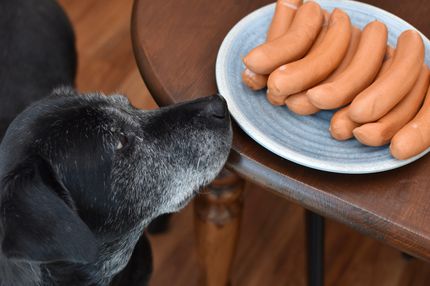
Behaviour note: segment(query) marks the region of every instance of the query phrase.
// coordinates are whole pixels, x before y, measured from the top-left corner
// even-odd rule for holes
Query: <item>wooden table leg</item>
[[[307,268],[308,286],[324,286],[324,246],[325,222],[323,217],[311,211],[307,210],[305,211],[306,221],[306,240],[307,262]]]
[[[242,195],[244,187],[244,180],[240,178],[235,174],[224,169],[211,185],[207,187],[205,192],[196,198],[194,207],[195,215],[195,226],[197,238],[197,248],[202,274],[200,285],[209,286],[223,286],[230,285],[229,278],[232,264],[237,244],[239,233],[242,209]]]

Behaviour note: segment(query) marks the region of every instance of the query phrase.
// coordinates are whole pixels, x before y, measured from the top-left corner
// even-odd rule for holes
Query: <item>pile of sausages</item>
[[[371,146],[382,146],[389,143],[392,156],[401,160],[415,156],[430,147],[430,97],[429,93],[430,75],[429,69],[424,63],[425,48],[420,34],[414,30],[406,30],[399,37],[395,49],[387,45],[388,30],[384,23],[377,21],[369,22],[362,31],[351,24],[349,16],[340,9],[334,9],[331,14],[321,8],[316,2],[310,1],[303,4],[301,0],[278,0],[272,22],[269,28],[266,42],[250,51],[242,60],[246,67],[242,75],[243,82],[255,91],[267,87],[267,98],[273,105],[286,105],[292,111],[301,115],[310,115],[322,110],[338,109],[333,115],[330,125],[330,133],[336,140],[346,140],[354,137],[363,144]]]

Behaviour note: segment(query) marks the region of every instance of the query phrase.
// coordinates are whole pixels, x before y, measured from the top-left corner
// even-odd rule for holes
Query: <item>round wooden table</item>
[[[319,214],[350,226],[358,231],[381,241],[412,255],[426,260],[430,260],[430,156],[426,156],[410,165],[387,172],[365,175],[349,175],[329,173],[307,168],[278,157],[260,146],[246,135],[237,125],[233,123],[234,139],[232,151],[226,167],[245,179],[266,187],[281,196],[306,208],[308,212],[308,231],[313,240],[309,241],[309,254],[314,261],[311,265],[311,285],[322,285],[322,269],[318,262],[322,262],[323,221]],[[231,1],[189,0],[185,1],[171,0],[158,1],[148,0],[135,0],[131,27],[134,51],[140,71],[152,95],[159,105],[163,106],[212,94],[217,91],[215,79],[215,61],[220,44],[230,29],[243,17],[254,10],[271,2],[266,0],[237,0]],[[197,200],[195,208],[198,238],[198,248],[204,274],[202,284],[217,286],[226,285],[237,238],[240,221],[242,180],[226,170],[209,188],[212,193]],[[393,13],[408,21],[426,35],[430,37],[430,5],[423,0],[400,1],[369,0],[364,1]]]

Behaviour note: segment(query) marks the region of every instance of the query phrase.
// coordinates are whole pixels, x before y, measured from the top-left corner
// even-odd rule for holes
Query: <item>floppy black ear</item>
[[[97,243],[95,237],[88,227],[80,218],[74,209],[72,200],[68,192],[56,177],[50,165],[39,157],[33,157],[28,159],[3,179],[3,184],[5,191],[1,206],[2,221],[4,228],[4,238],[2,244],[2,251],[8,258],[41,262],[50,262],[63,261],[81,263],[88,263],[95,260],[97,253]]]

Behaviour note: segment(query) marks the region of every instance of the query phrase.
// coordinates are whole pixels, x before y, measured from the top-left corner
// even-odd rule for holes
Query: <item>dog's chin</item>
[[[173,208],[172,212],[177,212],[184,208],[193,198],[195,196],[190,196],[190,197],[180,202],[175,206]]]
[[[187,195],[180,201],[174,205],[171,212],[178,212],[191,202],[194,198],[195,197],[200,194],[203,188],[203,187],[197,189],[192,191],[191,193]]]

